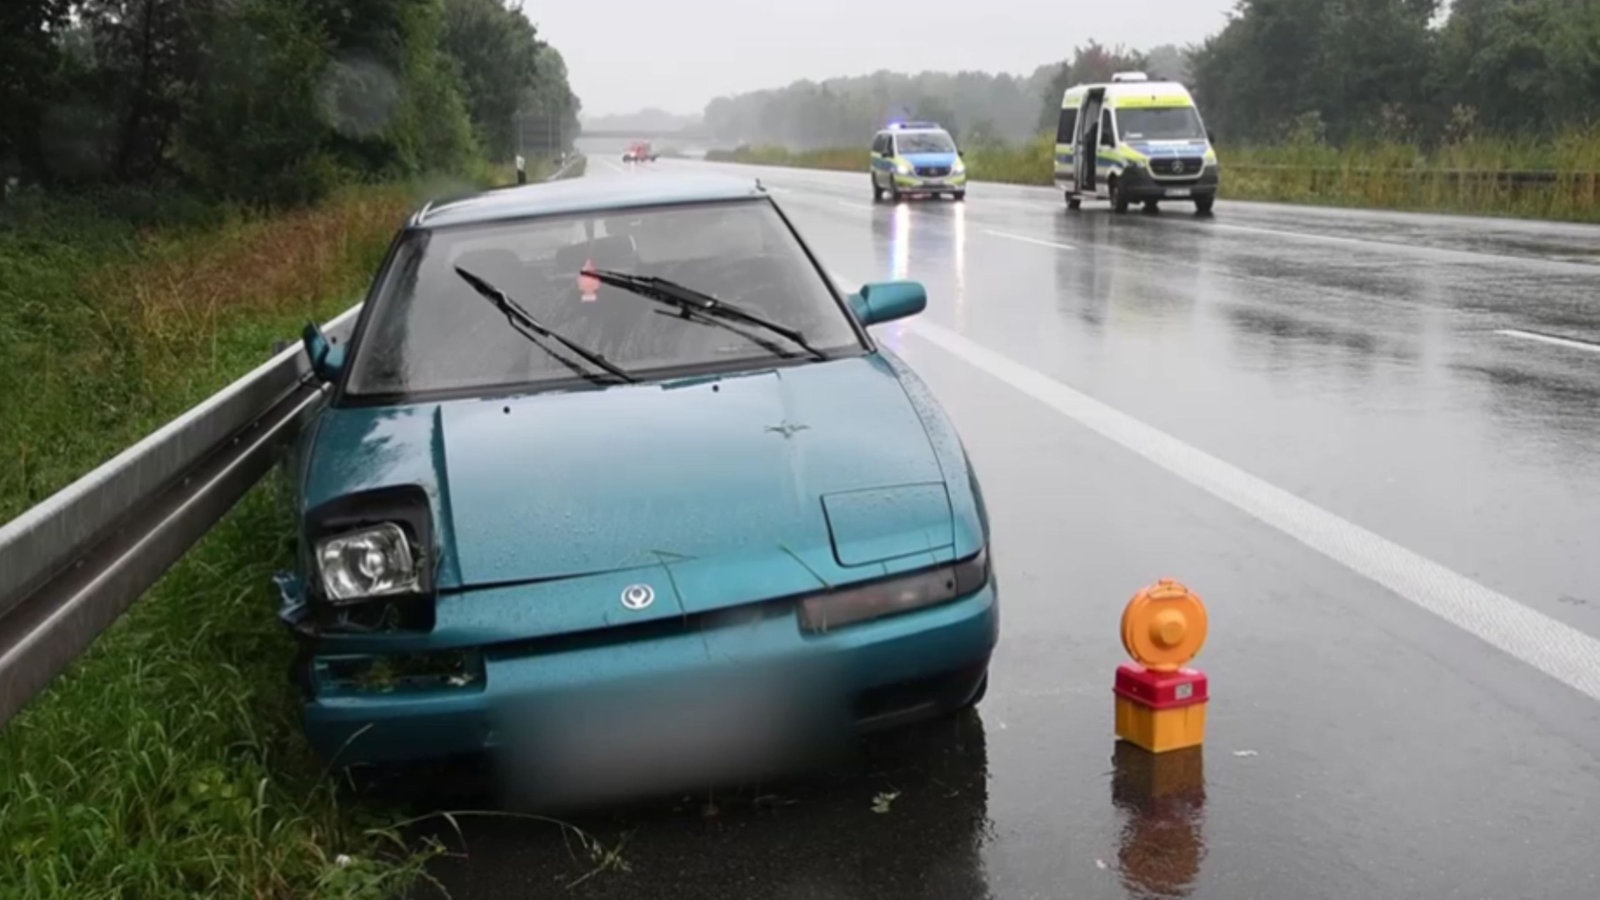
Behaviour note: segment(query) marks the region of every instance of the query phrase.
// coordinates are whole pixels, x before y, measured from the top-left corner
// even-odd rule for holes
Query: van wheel
[[[1071,194],[1066,194],[1066,203],[1067,209],[1075,211],[1080,209],[1082,204],[1081,197]]]
[[[1155,200],[1146,200],[1143,205],[1143,211],[1148,214],[1154,214],[1159,212],[1159,203]]]
[[[872,184],[872,198],[874,203],[881,203],[883,198],[883,190],[879,186],[875,177],[869,176]]]
[[[1118,179],[1112,178],[1108,184],[1109,200],[1114,211],[1119,214],[1126,213],[1130,207],[1130,202],[1122,193]]]
[[[1215,200],[1215,195],[1209,195],[1205,196],[1197,196],[1195,199],[1195,205],[1197,214],[1202,215],[1208,215],[1212,213]]]
[[[965,191],[959,191],[951,194],[952,200],[959,202],[963,202],[966,196]]]

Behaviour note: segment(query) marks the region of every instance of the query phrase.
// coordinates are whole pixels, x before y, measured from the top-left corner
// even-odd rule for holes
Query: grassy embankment
[[[391,812],[341,804],[333,783],[303,743],[285,673],[293,647],[276,621],[270,574],[289,561],[290,524],[273,494],[282,487],[273,479],[259,487],[43,695],[0,733],[0,898],[382,897],[418,871],[427,854],[398,843]],[[19,197],[0,210],[0,451],[0,521],[7,521],[263,361],[277,339],[293,339],[306,320],[326,320],[359,298],[397,227],[420,198],[418,186],[347,187],[315,207],[270,216],[219,210],[154,194],[117,194],[89,199]],[[486,168],[483,179],[511,180]]]
[[[1545,142],[1473,139],[1425,152],[1415,146],[1393,143],[1341,148],[1317,142],[1258,147],[1222,147],[1224,198],[1402,210],[1432,211],[1600,222],[1600,127],[1571,131]],[[967,169],[975,180],[1044,185],[1052,183],[1053,138],[1042,137],[1024,145],[980,145],[966,148]],[[793,151],[770,147],[742,147],[732,151],[711,151],[710,160],[866,172],[866,150],[854,148]],[[1495,176],[1505,172],[1548,173],[1548,182],[1509,184]]]

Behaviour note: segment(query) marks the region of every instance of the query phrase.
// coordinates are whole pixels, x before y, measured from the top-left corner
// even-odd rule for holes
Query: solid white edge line
[[[1406,600],[1580,692],[1600,702],[1600,639],[1556,620],[1280,488],[942,326],[920,320],[907,323],[912,333],[1057,411],[1076,422],[1382,586]]]
[[[1502,329],[1495,331],[1498,335],[1542,342],[1561,347],[1592,352],[1600,352],[1600,345],[1581,341],[1514,329]]]
[[[994,230],[984,229],[983,234],[1023,242],[1065,250],[1077,250],[1075,246],[1057,242]]]

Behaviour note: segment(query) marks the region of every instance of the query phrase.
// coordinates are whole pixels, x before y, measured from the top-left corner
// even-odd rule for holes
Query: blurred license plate
[[[1184,188],[1179,188],[1175,189],[1165,189],[1165,196],[1176,198],[1189,197],[1191,194],[1191,190]]]

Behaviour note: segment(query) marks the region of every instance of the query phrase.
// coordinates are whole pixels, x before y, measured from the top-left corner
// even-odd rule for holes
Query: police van
[[[965,198],[967,178],[962,155],[949,133],[937,124],[930,122],[902,122],[891,124],[876,134],[872,144],[870,169],[873,202],[880,202],[886,194],[897,203],[903,196],[935,196],[947,194],[957,201]]]
[[[1200,215],[1212,211],[1219,184],[1219,168],[1211,137],[1187,88],[1176,82],[1152,81],[1142,72],[1115,73],[1110,83],[1072,86],[1064,92],[1055,146],[1055,184],[1064,192],[1068,208],[1077,210],[1085,197],[1108,200],[1116,213],[1126,212],[1131,204],[1141,203],[1152,212],[1164,201],[1192,202]]]

